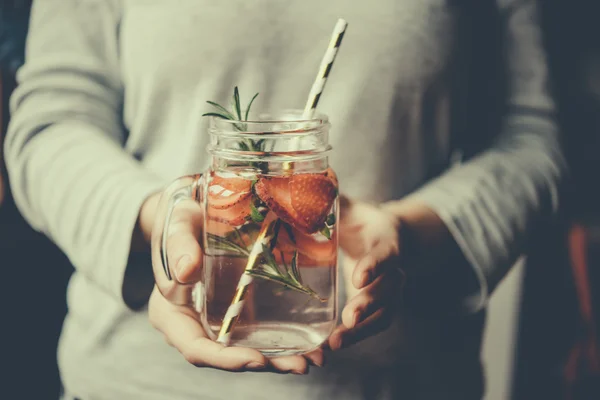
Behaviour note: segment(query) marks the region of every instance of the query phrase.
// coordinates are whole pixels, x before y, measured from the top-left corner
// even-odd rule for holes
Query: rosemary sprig
[[[247,121],[251,107],[254,101],[259,94],[258,92],[253,96],[246,109],[244,118],[242,118],[242,111],[239,90],[237,86],[234,89],[232,100],[231,112],[218,103],[211,101],[207,101],[207,103],[216,108],[216,111],[204,113],[202,116],[211,116],[234,121]],[[254,140],[248,139],[239,143],[240,149],[246,151],[264,151],[265,140]],[[247,125],[243,123],[238,125],[237,123],[233,126],[239,131],[247,131]]]
[[[286,224],[277,219],[273,228],[273,238],[271,241],[271,246],[263,245],[262,256],[259,263],[246,273],[254,277],[266,280],[280,284],[284,290],[287,289],[303,293],[322,302],[327,301],[319,296],[316,292],[304,283],[297,263],[298,257],[297,250],[293,255],[290,266],[286,263],[282,252],[282,266],[278,265],[272,253],[279,231],[281,225],[286,229]],[[229,233],[224,237],[208,233],[208,245],[212,248],[227,252],[229,256],[247,258],[250,253],[249,247],[244,240],[242,235],[246,234],[251,237],[256,229],[256,224],[248,224]]]
[[[211,233],[207,233],[208,246],[215,249],[228,252],[230,256],[243,257],[248,257],[250,253],[247,248],[243,247],[237,243],[225,237],[222,237]]]
[[[322,298],[312,289],[308,286],[304,284],[297,263],[298,252],[296,251],[291,261],[291,266],[288,266],[283,258],[283,271],[277,264],[269,246],[263,245],[263,263],[261,263],[251,270],[245,272],[249,275],[273,282],[277,283],[288,289],[300,292],[310,296],[322,302],[328,301]]]

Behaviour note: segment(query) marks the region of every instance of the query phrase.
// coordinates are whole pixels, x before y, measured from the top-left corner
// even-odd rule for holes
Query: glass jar
[[[164,193],[159,206],[158,226],[153,235],[154,276],[168,280],[167,284],[158,285],[163,295],[173,303],[193,307],[209,338],[227,345],[254,348],[266,355],[285,355],[305,353],[321,345],[333,330],[337,318],[338,186],[336,175],[328,165],[327,155],[331,148],[328,142],[329,123],[326,116],[320,115],[310,120],[303,120],[301,111],[292,110],[273,115],[263,114],[255,121],[233,121],[212,117],[209,125],[211,165],[206,173],[177,179]],[[169,262],[167,241],[173,223],[171,217],[179,207],[185,207],[194,201],[203,214],[203,229],[198,238],[203,252],[202,270],[194,284],[182,284],[177,281]]]

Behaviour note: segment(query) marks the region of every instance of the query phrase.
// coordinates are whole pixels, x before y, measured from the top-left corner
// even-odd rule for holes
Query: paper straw
[[[342,42],[348,24],[345,20],[340,18],[337,22],[332,33],[330,41],[326,51],[323,57],[317,74],[306,103],[302,118],[306,120],[312,119],[323,93],[327,80],[331,73],[332,67]],[[292,148],[295,150],[300,150],[300,140],[297,136],[292,142]],[[285,170],[290,170],[294,167],[291,162],[287,162],[283,164]]]
[[[245,299],[249,286],[253,281],[253,277],[247,272],[254,268],[258,258],[262,253],[263,249],[263,245],[269,246],[272,239],[273,231],[268,236],[269,229],[277,219],[269,215],[272,212],[269,212],[264,221],[261,229],[255,241],[251,251],[244,271],[238,283],[234,297],[223,319],[223,323],[216,341],[228,346],[230,340],[231,332],[240,316],[244,306]]]
[[[238,283],[234,297],[226,313],[218,336],[216,341],[225,345],[229,344],[231,337],[231,333],[243,309],[245,300],[249,286],[253,282],[253,278],[248,272],[254,268],[258,258],[262,253],[263,249],[263,245],[269,246],[272,239],[272,234],[268,236],[269,228],[277,218],[269,218],[271,212],[269,212],[263,223],[261,230],[252,248],[244,271]],[[307,103],[303,115],[303,119],[312,119],[322,94],[329,76],[348,24],[344,19],[339,19],[333,31],[329,45],[320,65],[319,71],[311,89]],[[295,149],[299,147],[298,139],[295,139]],[[291,168],[291,163],[286,163],[287,169]]]
[[[341,44],[348,24],[344,19],[339,19],[336,24],[334,29],[327,49],[321,62],[319,70],[310,92],[309,97],[304,110],[303,117],[305,119],[312,119],[315,111],[324,89],[328,78],[331,72],[332,67]]]

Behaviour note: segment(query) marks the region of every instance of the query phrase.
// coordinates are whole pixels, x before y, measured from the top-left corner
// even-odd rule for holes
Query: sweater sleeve
[[[445,223],[479,280],[479,291],[465,298],[465,307],[475,312],[485,306],[488,296],[526,249],[527,240],[540,219],[551,218],[557,212],[559,189],[566,173],[566,166],[554,117],[554,104],[549,92],[548,75],[536,8],[535,0],[518,1],[499,0],[500,9],[507,12],[504,32],[508,63],[509,85],[509,105],[501,135],[491,148],[468,162],[453,168],[409,196],[427,205],[436,212]]]
[[[123,89],[120,78],[118,54],[118,36],[121,5],[116,0],[43,0],[34,2],[26,51],[26,62],[17,75],[18,86],[11,99],[12,118],[5,141],[6,162],[16,203],[25,218],[35,229],[48,235],[67,255],[79,273],[119,299],[123,299],[123,286],[133,231],[141,205],[146,198],[161,187],[159,180],[144,169],[138,161],[124,150],[126,137],[122,122]]]

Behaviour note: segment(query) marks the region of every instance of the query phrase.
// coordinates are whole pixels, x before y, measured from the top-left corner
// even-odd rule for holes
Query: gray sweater
[[[489,294],[519,256],[536,220],[553,215],[558,206],[557,191],[565,170],[554,119],[534,1],[497,0],[502,12],[508,57],[510,111],[505,117],[501,135],[488,151],[421,187],[429,168],[448,157],[449,88],[445,79],[455,31],[455,9],[440,0],[380,0],[375,4],[342,0],[293,2],[280,0],[227,1],[171,0],[41,0],[34,3],[25,65],[18,74],[19,86],[12,99],[12,121],[5,141],[6,159],[16,202],[30,225],[49,236],[68,255],[76,269],[68,289],[69,310],[60,343],[59,362],[66,391],[82,399],[364,399],[393,399],[409,392],[440,400],[462,384],[478,384],[477,367],[450,383],[441,378],[460,366],[463,355],[477,365],[477,354],[459,350],[451,354],[425,342],[439,326],[411,336],[416,327],[399,317],[391,329],[331,357],[329,366],[304,377],[248,373],[233,374],[190,366],[148,324],[145,309],[133,311],[124,303],[122,290],[133,226],[144,198],[180,175],[201,171],[207,166],[205,100],[227,102],[233,86],[239,86],[244,97],[260,91],[255,109],[302,108],[337,16],[345,18],[351,24],[319,108],[331,117],[332,167],[338,172],[342,192],[374,203],[410,195],[421,198],[443,218],[479,278],[481,290],[467,302],[472,313],[482,309]]]

